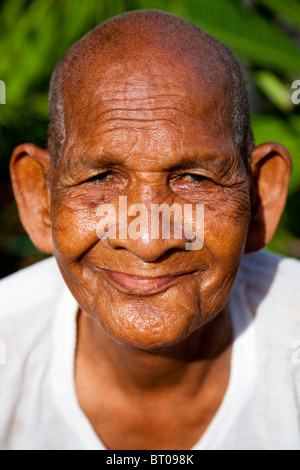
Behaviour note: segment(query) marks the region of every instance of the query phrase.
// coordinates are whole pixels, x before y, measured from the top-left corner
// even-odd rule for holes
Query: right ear
[[[15,149],[12,156],[10,164],[10,171],[13,189],[21,221],[26,231],[36,248],[47,254],[53,254],[53,248],[51,222],[50,215],[50,192],[48,184],[50,179],[51,167],[50,157],[47,151],[32,144],[22,144]]]

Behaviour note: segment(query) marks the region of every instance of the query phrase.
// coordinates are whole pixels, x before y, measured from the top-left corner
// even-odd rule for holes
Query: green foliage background
[[[276,235],[269,248],[279,253],[300,258],[300,105],[294,106],[291,101],[292,83],[300,77],[300,4],[297,0],[92,0],[8,0],[0,2],[0,79],[6,83],[6,104],[0,105],[0,278],[42,258],[33,246],[20,225],[9,181],[8,168],[9,159],[14,147],[23,142],[33,142],[41,146],[46,146],[48,111],[47,95],[50,76],[56,64],[69,47],[91,29],[108,18],[129,10],[155,8],[175,13],[195,23],[225,42],[239,57],[244,65],[248,75],[253,127],[256,144],[271,140],[284,144],[290,151],[294,164],[289,200],[284,217]]]

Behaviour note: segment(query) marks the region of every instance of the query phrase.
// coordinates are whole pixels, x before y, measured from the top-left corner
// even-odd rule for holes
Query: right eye
[[[107,182],[112,180],[114,176],[112,172],[111,171],[107,171],[102,173],[101,173],[92,177],[85,181],[86,183],[93,182],[98,182],[102,183]]]

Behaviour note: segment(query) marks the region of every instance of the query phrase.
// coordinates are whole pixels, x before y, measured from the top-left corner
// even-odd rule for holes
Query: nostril
[[[185,244],[183,240],[169,240],[157,239],[149,241],[142,238],[134,240],[129,238],[127,239],[112,239],[108,238],[108,242],[111,248],[119,250],[126,250],[132,254],[136,257],[145,262],[158,262],[168,257],[177,252],[185,249]]]
[[[165,261],[171,257],[178,253],[178,251],[185,251],[185,249],[180,247],[176,248],[171,248],[169,249],[164,253],[156,260],[155,259],[154,263],[160,263],[163,261]]]

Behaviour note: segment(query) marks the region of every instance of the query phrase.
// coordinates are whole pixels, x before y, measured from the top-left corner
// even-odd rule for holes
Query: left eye
[[[186,174],[182,176],[182,179],[185,181],[195,183],[199,183],[205,181],[209,181],[209,178],[206,177],[201,175],[193,174]]]

